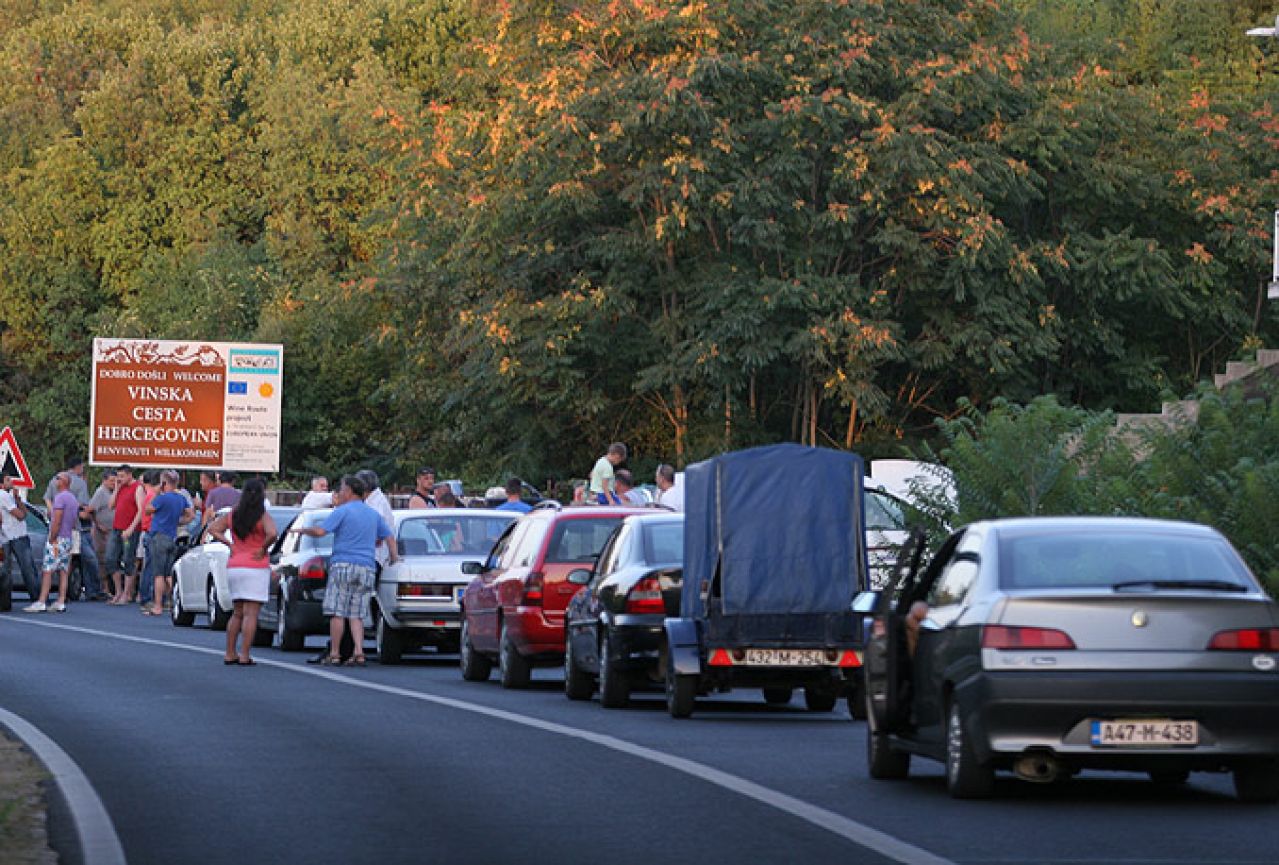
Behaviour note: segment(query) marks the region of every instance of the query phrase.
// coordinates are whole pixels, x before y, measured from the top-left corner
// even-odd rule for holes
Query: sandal
[[[224,658],[224,665],[238,665],[239,663],[238,658]]]
[[[340,656],[335,656],[330,655],[320,662],[325,666],[342,666],[343,662]]]
[[[345,666],[365,667],[367,664],[365,655],[361,654],[359,655],[355,655],[345,662]]]

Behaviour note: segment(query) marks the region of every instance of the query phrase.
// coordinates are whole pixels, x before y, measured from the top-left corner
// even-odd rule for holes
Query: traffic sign
[[[0,476],[10,476],[15,478],[14,486],[19,488],[33,489],[35,485],[11,428],[6,425],[0,433]]]

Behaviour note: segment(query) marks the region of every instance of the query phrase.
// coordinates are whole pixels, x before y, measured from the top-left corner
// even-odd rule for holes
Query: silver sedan
[[[865,662],[870,773],[875,778],[904,777],[913,754],[945,762],[949,791],[959,798],[991,795],[996,770],[1009,769],[1028,781],[1049,782],[1089,769],[1145,771],[1158,783],[1181,784],[1192,771],[1230,771],[1241,800],[1279,801],[1279,610],[1225,538],[1212,528],[1184,523],[1122,518],[1036,518],[975,523],[952,535],[925,567],[910,568],[887,591],[859,595],[854,607],[871,617]]]

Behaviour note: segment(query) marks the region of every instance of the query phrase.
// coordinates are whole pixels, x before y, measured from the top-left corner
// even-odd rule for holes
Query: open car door
[[[919,566],[926,546],[924,533],[917,528],[900,550],[887,585],[879,596],[866,640],[864,654],[865,695],[870,723],[875,730],[882,732],[894,732],[903,728],[909,721],[909,660],[906,635],[905,614],[919,573]]]

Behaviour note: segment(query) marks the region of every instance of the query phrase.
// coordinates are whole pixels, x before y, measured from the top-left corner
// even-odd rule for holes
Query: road
[[[79,603],[67,615],[0,614],[0,706],[27,719],[56,741],[84,770],[106,805],[131,863],[463,863],[692,862],[699,863],[1273,863],[1279,850],[1279,808],[1236,804],[1227,776],[1195,775],[1184,789],[1160,790],[1139,775],[1085,775],[1068,784],[1041,787],[1003,778],[992,802],[958,802],[947,798],[939,766],[918,761],[904,782],[871,782],[864,767],[864,727],[841,712],[809,714],[797,700],[777,710],[749,692],[715,696],[684,722],[668,718],[660,694],[639,694],[632,709],[614,712],[564,699],[559,670],[539,670],[532,691],[461,682],[454,657],[420,656],[402,666],[336,670],[307,666],[304,656],[260,648],[255,669],[221,664],[222,635],[138,615],[136,608]]]

